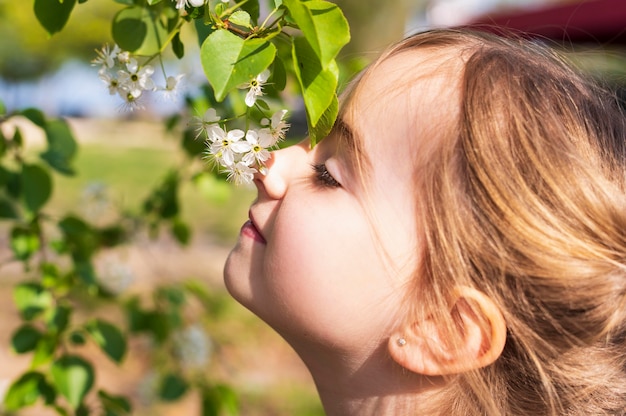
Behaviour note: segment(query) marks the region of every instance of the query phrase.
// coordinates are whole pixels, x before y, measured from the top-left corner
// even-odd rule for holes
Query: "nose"
[[[309,149],[309,145],[308,138],[297,144],[280,150],[272,152],[270,157],[266,162],[266,170],[265,174],[257,173],[255,175],[254,182],[257,187],[260,196],[265,195],[272,199],[279,199],[283,198],[288,188],[291,178],[293,178],[299,163],[304,163],[304,158]]]

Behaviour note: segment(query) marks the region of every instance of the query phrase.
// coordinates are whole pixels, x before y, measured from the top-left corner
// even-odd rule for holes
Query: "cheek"
[[[338,211],[331,214],[313,213],[293,224],[287,220],[292,216],[281,216],[274,229],[274,238],[268,248],[264,273],[271,311],[273,318],[269,318],[287,331],[300,331],[329,342],[340,344],[361,339],[371,338],[389,318],[388,304],[397,305],[397,301],[389,302],[396,292],[392,280],[382,262],[376,242],[371,233],[367,220],[351,211],[345,212]]]

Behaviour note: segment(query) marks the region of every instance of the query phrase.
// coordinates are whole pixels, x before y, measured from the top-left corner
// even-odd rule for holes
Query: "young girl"
[[[225,266],[225,281],[230,294],[279,332],[307,364],[328,415],[626,415],[626,140],[624,116],[610,97],[571,70],[547,49],[532,43],[455,30],[439,30],[416,35],[396,45],[369,67],[344,95],[340,116],[331,134],[311,150],[307,141],[273,153],[266,175],[254,178],[259,193]]]

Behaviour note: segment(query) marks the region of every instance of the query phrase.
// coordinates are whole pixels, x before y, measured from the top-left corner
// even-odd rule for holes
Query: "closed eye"
[[[311,165],[315,173],[315,179],[318,184],[324,187],[335,188],[342,185],[331,175],[327,169],[325,164],[321,163],[322,164],[317,164]]]

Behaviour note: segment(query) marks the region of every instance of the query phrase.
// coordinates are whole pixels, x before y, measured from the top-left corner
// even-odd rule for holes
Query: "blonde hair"
[[[421,233],[425,239],[409,300],[413,313],[438,320],[454,337],[459,325],[449,313],[454,287],[465,284],[486,293],[499,307],[507,323],[507,342],[501,357],[491,366],[454,377],[437,402],[445,406],[437,412],[443,415],[605,415],[626,414],[626,120],[612,96],[578,74],[551,49],[527,41],[459,30],[436,30],[409,37],[380,59],[408,50],[434,48],[458,50],[466,63],[461,78],[461,108],[454,133],[441,142],[416,191]]]

